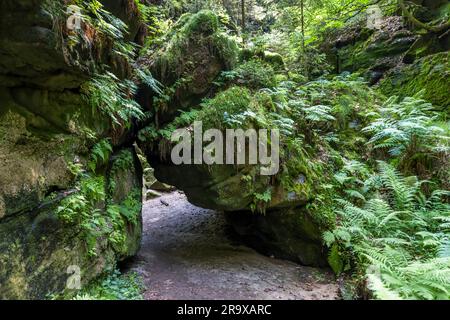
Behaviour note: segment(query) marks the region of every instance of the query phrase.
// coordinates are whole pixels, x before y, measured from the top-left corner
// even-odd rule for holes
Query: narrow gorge
[[[139,298],[151,300],[233,299],[254,300],[391,298],[418,299],[450,299],[449,114],[450,106],[449,15],[449,1],[413,1],[405,7],[404,1],[382,1],[380,23],[371,29],[366,16],[371,1],[357,1],[337,14],[331,5],[272,3],[268,1],[242,1],[242,6],[230,1],[93,0],[1,0],[0,5],[0,299],[96,299],[105,276],[133,279]],[[277,130],[279,137],[279,169],[274,175],[261,175],[262,164],[205,164],[173,164],[174,131],[194,132],[196,122],[201,122],[204,130]],[[243,152],[245,161],[251,148],[244,137],[244,150],[233,147],[233,160]],[[274,153],[274,135],[266,140]],[[370,267],[377,267],[378,273],[370,274]]]

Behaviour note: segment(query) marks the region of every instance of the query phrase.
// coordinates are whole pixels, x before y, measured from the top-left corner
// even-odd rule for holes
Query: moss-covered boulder
[[[291,189],[281,187],[279,182],[274,184],[270,175],[261,175],[263,165],[239,165],[234,161],[235,165],[227,165],[224,157],[223,164],[208,165],[189,163],[191,164],[174,165],[171,159],[171,150],[174,145],[170,140],[170,135],[177,127],[192,126],[194,119],[202,124],[201,130],[205,132],[210,129],[217,129],[222,130],[225,139],[227,129],[233,129],[235,125],[242,125],[242,129],[268,129],[276,127],[271,110],[276,107],[269,94],[263,93],[253,94],[250,90],[234,86],[204,103],[204,107],[184,114],[176,118],[173,122],[158,130],[154,126],[142,130],[139,136],[141,140],[140,144],[155,171],[155,176],[158,180],[177,187],[185,191],[190,201],[198,206],[227,211],[235,211],[253,208],[262,210],[282,206],[288,207],[305,204],[309,199],[312,180],[303,181],[300,177],[304,176],[309,173],[306,159],[292,157],[290,163],[285,165],[290,167],[290,174],[296,178],[292,183],[286,175],[284,178]],[[248,119],[237,120],[240,114],[249,114]],[[272,175],[278,174],[280,163],[273,163],[274,167],[279,166]],[[265,194],[270,194],[267,199],[259,199]],[[271,157],[269,144],[267,156]],[[292,154],[296,153],[296,149],[291,149]],[[232,124],[236,116],[236,123]],[[208,144],[201,142],[204,146]]]
[[[264,54],[264,60],[268,63],[272,65],[279,70],[284,70],[285,68],[285,63],[283,57],[278,53],[269,51],[265,51]]]
[[[449,110],[450,106],[450,98],[449,94],[450,82],[450,52],[444,52],[419,59],[411,65],[404,66],[403,68],[396,69],[389,73],[381,82],[379,88],[385,95],[389,96],[396,95],[402,97],[413,96],[424,90],[423,98],[433,103],[438,108],[442,110]]]
[[[127,151],[132,161],[126,169],[118,169],[120,157],[113,157],[108,171],[102,176],[84,178],[83,182],[74,188],[53,192],[31,210],[25,210],[0,220],[0,299],[43,299],[52,294],[64,291],[70,295],[78,288],[70,286],[70,278],[79,276],[81,288],[107,270],[112,270],[118,260],[126,259],[136,254],[139,248],[142,231],[141,212],[141,191],[140,166],[132,151]],[[120,180],[120,189],[113,190],[110,184]],[[94,188],[100,188],[94,192],[100,193],[100,198],[93,198]],[[80,206],[88,212],[79,211]]]
[[[200,102],[210,91],[214,81],[222,71],[230,69],[237,60],[238,49],[236,43],[223,32],[221,23],[216,15],[210,11],[201,11],[195,14],[187,14],[182,16],[169,34],[163,46],[154,52],[149,53],[146,58],[142,59],[141,63],[149,67],[154,77],[162,83],[164,87],[163,94],[155,100],[151,91],[145,87],[141,89],[137,99],[144,107],[157,113],[157,122],[162,123],[169,122],[177,115],[179,110],[185,110]]]
[[[28,109],[13,99],[10,90],[2,88],[1,100],[4,108],[0,117],[0,165],[0,266],[0,298],[6,299],[15,298],[25,299],[44,298],[49,294],[64,290],[68,278],[72,275],[67,273],[71,266],[76,266],[81,272],[82,285],[114,266],[117,261],[130,257],[136,253],[140,245],[141,229],[142,171],[133,148],[116,154],[105,152],[105,158],[95,171],[86,171],[92,161],[91,148],[95,141],[88,137],[88,133],[92,134],[94,128],[101,128],[101,117],[94,119],[80,115],[87,105],[74,103],[82,101],[77,96],[69,103],[56,93],[48,95],[50,105],[59,110],[66,108],[65,122],[58,118],[58,110],[41,118],[39,109]],[[110,128],[109,120],[105,118],[99,134],[108,134]],[[53,118],[61,121],[48,122]],[[120,150],[125,146],[115,146]]]

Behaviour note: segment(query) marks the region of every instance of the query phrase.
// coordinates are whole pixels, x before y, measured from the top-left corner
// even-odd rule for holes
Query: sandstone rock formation
[[[88,23],[83,23],[83,38],[72,44],[70,36],[76,36],[65,28],[64,1],[8,1],[0,2],[0,243],[0,298],[45,298],[47,294],[58,292],[65,289],[67,280],[79,267],[82,285],[115,265],[116,261],[132,256],[139,248],[141,232],[140,208],[141,204],[142,170],[130,142],[130,132],[116,129],[107,115],[94,112],[80,91],[81,86],[97,72],[102,72],[107,64],[119,78],[129,76],[130,65],[124,58],[112,53],[114,41]],[[91,158],[90,149],[102,140],[111,144],[111,151],[93,172],[88,172],[85,165]],[[136,26],[140,23],[137,12],[131,14],[127,11],[132,1],[117,1],[113,9],[121,12],[127,23]],[[83,218],[75,215],[69,217],[69,210],[78,211],[77,205],[84,205],[88,216]],[[115,217],[112,209],[122,210],[123,214]],[[133,29],[128,38],[134,38],[137,31]],[[127,169],[120,163],[128,160]]]

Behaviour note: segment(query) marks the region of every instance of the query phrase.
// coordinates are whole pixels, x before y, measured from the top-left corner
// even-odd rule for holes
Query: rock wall
[[[65,29],[64,1],[20,1],[4,0],[0,5],[0,299],[25,299],[42,298],[65,289],[67,281],[74,271],[73,266],[79,267],[82,285],[115,265],[116,261],[132,256],[138,249],[141,235],[140,210],[142,183],[142,170],[132,147],[131,131],[116,130],[108,116],[94,111],[82,94],[81,86],[96,73],[101,73],[107,64],[118,77],[127,77],[131,68],[126,60],[112,53],[113,41],[88,24],[83,23],[84,38],[73,44],[69,36],[75,36]],[[111,149],[103,164],[92,171],[87,170],[87,164],[92,157],[91,149],[101,141],[109,141]],[[116,1],[114,10],[119,11],[130,25],[139,25],[138,13],[128,13],[130,1]],[[80,217],[77,205],[85,205],[87,217]],[[128,165],[125,169],[116,168],[123,160],[125,151]],[[134,39],[137,31],[133,30],[127,37]],[[113,209],[122,213],[118,217]],[[116,189],[116,181],[121,187]]]
[[[406,28],[401,17],[389,17],[384,19],[380,30],[372,30],[367,28],[363,23],[345,27],[345,29],[335,31],[327,40],[323,47],[324,51],[328,52],[328,56],[337,73],[346,72],[361,72],[373,84],[382,78],[385,72],[393,68],[402,62],[403,56],[418,38],[415,34]]]
[[[365,21],[348,25],[341,29],[332,30],[325,39],[321,46],[322,50],[327,53],[329,62],[335,67],[335,72],[340,73],[345,71],[352,72],[359,72],[372,84],[376,84],[387,74],[392,70],[396,72],[405,66],[413,63],[417,60],[426,56],[449,50],[449,34],[444,31],[438,34],[422,32],[410,24],[407,19],[400,16],[387,16],[383,18],[380,29],[368,29]],[[426,23],[444,20],[450,7],[447,1],[414,1],[419,5],[414,15]]]
[[[450,112],[450,98],[448,92],[448,88],[450,88],[450,56],[449,52],[445,52],[427,56],[417,60],[413,63],[402,68],[398,68],[391,70],[381,82],[379,88],[385,95],[389,96],[396,95],[400,97],[413,96],[423,91],[422,97],[433,104],[439,110]]]

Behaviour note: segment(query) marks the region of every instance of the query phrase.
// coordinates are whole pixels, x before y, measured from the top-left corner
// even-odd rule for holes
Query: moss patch
[[[396,95],[403,98],[407,96],[413,96],[422,90],[425,90],[423,98],[431,102],[436,106],[444,110],[449,110],[450,106],[450,97],[449,93],[450,83],[450,53],[446,52],[428,56],[418,60],[413,64],[391,74],[381,82],[379,89],[387,96]]]

